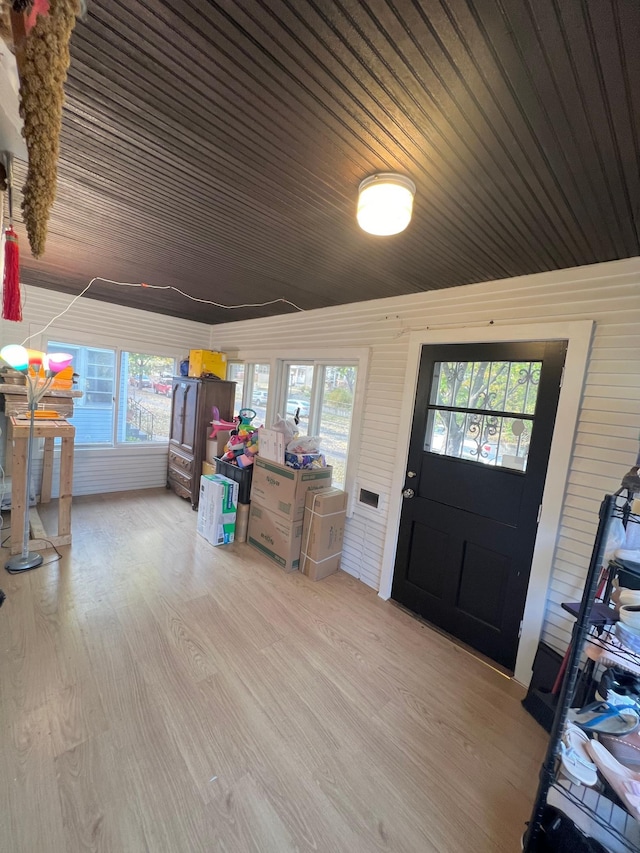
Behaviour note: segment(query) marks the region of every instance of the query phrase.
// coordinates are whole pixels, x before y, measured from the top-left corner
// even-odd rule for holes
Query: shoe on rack
[[[561,771],[565,777],[575,784],[590,787],[595,786],[598,780],[596,765],[592,762],[586,746],[590,739],[587,734],[571,722],[567,722],[560,746]]]
[[[620,763],[633,770],[640,771],[640,729],[630,734],[619,737],[603,734],[598,735],[598,739]]]
[[[636,704],[632,703],[617,706],[608,702],[601,702],[597,701],[580,709],[569,709],[568,720],[575,724],[588,733],[603,733],[618,736],[627,735],[640,727],[640,713]]]
[[[613,705],[627,705],[635,703],[640,711],[640,676],[634,674],[617,667],[609,667],[604,672],[600,680],[596,695],[600,700],[608,702]]]
[[[640,773],[632,770],[619,762],[603,744],[591,739],[587,747],[594,762],[615,793],[622,801],[629,812],[636,820],[640,820]]]

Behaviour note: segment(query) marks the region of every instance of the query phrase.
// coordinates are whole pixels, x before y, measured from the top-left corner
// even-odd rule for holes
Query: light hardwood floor
[[[315,584],[297,573],[286,575],[245,544],[214,549],[195,533],[196,513],[172,493],[156,490],[73,500],[73,546],[63,548],[64,559],[21,576],[0,575],[8,599],[0,612],[0,849],[5,853],[126,853],[273,852],[511,853],[520,849],[519,838],[530,809],[545,743],[544,731],[520,708],[521,690],[494,671],[343,572]]]

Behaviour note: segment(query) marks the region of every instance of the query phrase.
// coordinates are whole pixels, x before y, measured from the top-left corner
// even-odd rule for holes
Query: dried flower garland
[[[23,192],[22,209],[32,254],[37,258],[44,252],[50,211],[56,196],[57,168],[65,83],[70,62],[69,43],[76,19],[80,13],[80,0],[50,0],[48,14],[38,16],[21,49],[16,43],[16,55],[20,80],[20,113],[24,122],[23,130],[29,157],[29,166]]]

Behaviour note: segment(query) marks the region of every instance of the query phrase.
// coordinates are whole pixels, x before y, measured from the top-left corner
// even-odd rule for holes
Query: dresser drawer
[[[193,472],[194,461],[193,457],[184,455],[171,448],[169,450],[169,467],[176,470],[179,470],[186,473],[190,476]]]
[[[190,489],[184,487],[179,483],[173,480],[170,480],[171,487],[174,492],[179,496],[188,500],[192,501],[192,495]]]
[[[177,469],[170,465],[168,471],[168,479],[173,484],[178,484],[189,491],[191,495],[192,485],[192,478],[191,474],[180,469]]]

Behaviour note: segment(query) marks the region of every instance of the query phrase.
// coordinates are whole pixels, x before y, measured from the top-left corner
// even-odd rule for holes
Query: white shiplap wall
[[[28,345],[36,349],[44,347],[48,338],[72,342],[91,342],[97,346],[113,347],[183,358],[190,348],[208,348],[210,326],[185,320],[110,304],[83,297],[43,335],[37,334]],[[166,482],[167,446],[136,447],[124,445],[116,447],[87,448],[77,447],[75,453],[73,491],[75,495],[109,492],[162,486]],[[40,288],[24,287],[23,323],[0,322],[0,346],[10,343],[21,343],[27,336],[39,331],[70,304],[72,297]],[[35,482],[39,482],[41,460],[39,456],[35,459]],[[57,453],[54,468],[54,495],[58,480]],[[0,461],[4,460],[4,441],[0,439]]]
[[[593,319],[596,325],[563,508],[546,611],[544,638],[558,649],[566,648],[571,624],[560,609],[560,601],[580,596],[597,521],[598,506],[604,493],[618,488],[622,476],[636,460],[640,417],[640,259],[634,259],[331,308],[265,319],[213,326],[210,345],[231,354],[272,357],[276,352],[284,358],[292,350],[313,355],[348,346],[371,348],[357,472],[358,485],[389,497],[393,469],[406,463],[393,452],[407,365],[409,333],[416,330]],[[378,589],[387,524],[387,512],[375,513],[356,504],[345,535],[343,569]]]

